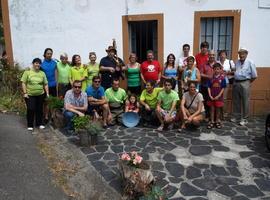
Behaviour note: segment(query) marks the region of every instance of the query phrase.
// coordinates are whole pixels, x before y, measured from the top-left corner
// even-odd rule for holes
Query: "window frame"
[[[233,17],[233,24],[232,29],[233,27],[232,34],[232,49],[231,56],[232,54],[232,59],[235,60],[237,59],[237,54],[239,46],[240,29],[241,17],[241,10],[217,10],[213,11],[195,11],[194,14],[194,29],[193,48],[193,54],[196,55],[200,50],[200,38],[201,18],[208,18],[227,17]]]

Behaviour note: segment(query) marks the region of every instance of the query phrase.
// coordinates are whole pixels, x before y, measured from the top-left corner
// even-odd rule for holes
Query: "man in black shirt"
[[[116,78],[117,79],[124,78],[122,72],[122,67],[125,66],[125,65],[122,59],[121,59],[116,56],[117,52],[115,48],[113,46],[109,46],[107,50],[105,51],[109,54],[107,56],[102,58],[100,62],[100,66],[101,82],[102,88],[103,86],[105,90],[108,88],[112,86],[112,80]]]

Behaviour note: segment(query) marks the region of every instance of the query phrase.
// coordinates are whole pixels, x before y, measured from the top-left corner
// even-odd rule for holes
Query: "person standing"
[[[128,91],[131,93],[138,95],[140,95],[141,91],[140,71],[140,65],[137,61],[136,63],[137,58],[136,54],[132,53],[131,53],[129,57],[129,61],[130,61],[127,65],[127,79]]]
[[[82,83],[82,91],[85,91],[87,83],[87,78],[88,74],[87,71],[87,67],[86,67],[81,63],[81,59],[80,55],[73,55],[71,65],[72,66],[70,72],[70,84],[73,85],[73,83],[75,80],[83,82]]]
[[[147,53],[147,61],[144,61],[141,65],[141,78],[144,84],[146,84],[146,82],[152,80],[153,82],[154,80],[157,86],[160,82],[161,78],[161,74],[162,70],[158,61],[156,60],[154,60],[154,53],[152,50],[148,50]]]
[[[101,85],[105,90],[111,87],[113,79],[117,79],[124,78],[122,72],[122,67],[126,66],[125,65],[122,59],[117,57],[117,51],[114,46],[109,46],[107,50],[106,49],[107,55],[107,56],[102,58],[100,62],[100,67],[101,81]]]
[[[171,79],[172,81],[172,85],[173,83],[172,88],[173,90],[178,91],[178,83],[177,85],[178,72],[177,67],[175,65],[175,58],[174,53],[173,55],[172,53],[167,56],[167,60],[164,67],[163,68],[162,77],[164,81],[167,79]]]
[[[200,92],[203,96],[204,100],[205,114],[205,119],[207,122],[210,116],[210,109],[207,103],[209,101],[208,88],[208,81],[212,79],[213,75],[213,66],[216,62],[215,57],[215,53],[212,49],[208,54],[208,62],[207,62],[203,65],[202,66],[200,70],[201,76]]]
[[[92,81],[93,77],[98,76],[99,74],[99,63],[96,62],[96,53],[94,52],[90,52],[89,55],[90,62],[88,63],[87,68],[88,72],[87,87],[92,85]]]
[[[184,44],[182,47],[183,55],[179,57],[178,68],[178,87],[179,95],[181,98],[183,94],[182,93],[182,87],[181,83],[183,82],[181,82],[183,71],[186,69],[187,65],[187,58],[189,57],[190,53],[190,45],[188,44]]]
[[[66,53],[62,53],[60,56],[60,60],[57,64],[57,76],[58,74],[57,81],[57,85],[58,97],[64,97],[66,92],[71,88],[70,85],[69,81],[70,79],[70,66],[68,62],[68,56]]]
[[[40,66],[42,61],[38,58],[34,58],[32,62],[32,67],[30,70],[26,70],[23,74],[23,75],[21,79],[22,84],[23,96],[25,100],[27,109],[27,126],[28,126],[27,130],[32,131],[33,131],[34,125],[34,117],[35,119],[35,123],[40,129],[44,129],[45,127],[42,122],[43,109],[44,97],[44,92],[46,92],[46,95],[49,96],[49,92],[48,83],[46,76],[44,72],[40,70]]]
[[[202,68],[204,64],[208,62],[208,55],[209,43],[205,41],[206,42],[202,42],[200,45],[200,51],[201,49],[200,53],[196,54],[195,59],[196,57],[196,64],[198,69],[201,70],[201,68]]]
[[[49,92],[51,96],[57,96],[57,62],[52,59],[53,51],[51,48],[46,48],[44,51],[44,55],[43,53],[44,59],[42,63],[40,68],[46,75],[48,82]],[[48,120],[49,112],[49,108],[46,102],[44,104],[44,122],[45,124],[48,123],[49,119]]]
[[[237,119],[240,115],[240,125],[243,126],[249,123],[248,122],[247,120],[249,116],[249,107],[250,93],[251,83],[257,78],[257,74],[256,67],[253,61],[249,59],[247,59],[248,53],[248,49],[241,47],[238,52],[239,60],[235,63],[235,67],[236,71],[235,70],[234,76],[235,80],[233,86],[233,118],[231,118],[231,122],[236,122]]]

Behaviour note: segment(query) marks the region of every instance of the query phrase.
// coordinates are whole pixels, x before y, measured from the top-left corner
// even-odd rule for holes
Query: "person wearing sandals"
[[[164,90],[160,91],[157,99],[158,99],[157,107],[156,110],[156,114],[160,122],[160,125],[157,130],[161,132],[164,128],[164,124],[168,125],[168,129],[172,129],[173,123],[175,119],[176,115],[176,104],[179,99],[178,93],[173,90],[172,89],[173,84],[171,79],[166,79],[164,83]]]
[[[212,79],[208,81],[208,91],[209,99],[206,104],[210,107],[210,121],[208,124],[207,128],[210,129],[214,127],[216,124],[216,128],[220,129],[221,127],[221,108],[223,107],[224,103],[223,94],[226,87],[226,80],[223,74],[222,67],[223,66],[219,63],[215,63],[213,66],[214,73]]]
[[[205,111],[203,101],[204,101],[203,97],[201,93],[197,92],[196,88],[197,88],[196,84],[193,82],[189,82],[188,85],[188,91],[183,94],[181,102],[180,113],[181,128],[177,130],[180,132],[184,129],[185,129],[187,125],[190,125],[199,126],[201,122],[204,118],[204,113]]]

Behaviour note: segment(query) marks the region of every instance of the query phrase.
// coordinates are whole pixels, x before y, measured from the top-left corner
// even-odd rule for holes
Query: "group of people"
[[[52,59],[53,50],[49,48],[45,49],[43,61],[38,58],[34,59],[31,69],[25,71],[21,79],[23,92],[27,107],[27,114],[28,130],[33,130],[35,117],[37,127],[42,129],[48,120],[48,108],[44,102],[45,96],[64,96],[64,115],[67,120],[66,130],[73,130],[72,119],[75,115],[83,116],[87,113],[95,118],[102,118],[103,127],[106,128],[117,123],[121,123],[122,112],[135,112],[141,115],[142,123],[148,124],[152,123],[159,124],[157,129],[161,132],[165,128],[172,129],[176,121],[180,121],[180,131],[188,125],[199,126],[202,120],[208,121],[207,128],[222,128],[222,119],[228,109],[226,100],[229,86],[232,88],[233,98],[233,110],[231,121],[236,122],[240,119],[240,125],[246,125],[249,112],[249,105],[250,85],[257,77],[256,67],[252,61],[247,59],[248,51],[245,47],[238,50],[239,59],[235,62],[227,58],[227,52],[223,50],[219,52],[217,57],[214,51],[209,49],[208,42],[202,42],[200,46],[201,51],[196,56],[190,55],[190,47],[187,43],[182,46],[183,54],[177,61],[174,54],[169,54],[163,67],[155,58],[152,50],[147,51],[147,60],[141,63],[137,62],[136,53],[130,53],[128,65],[124,63],[117,55],[117,51],[114,46],[110,46],[106,49],[107,55],[97,63],[95,52],[89,52],[89,63],[83,65],[79,55],[73,55],[70,63],[66,53],[60,54],[60,62]],[[127,78],[127,90],[120,87],[120,82]]]

